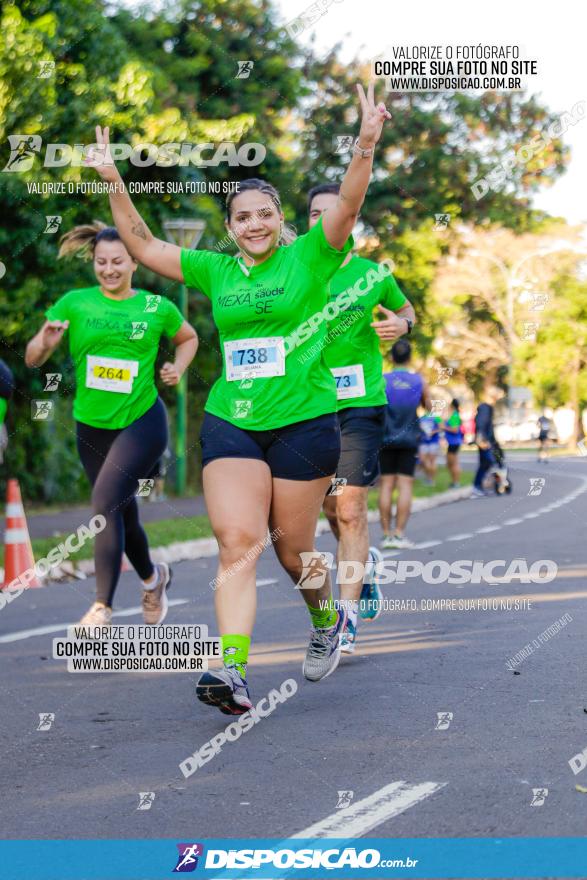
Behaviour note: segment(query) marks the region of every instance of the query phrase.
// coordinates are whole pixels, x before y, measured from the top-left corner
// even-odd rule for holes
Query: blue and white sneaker
[[[380,551],[375,547],[369,547],[368,562],[371,566],[368,578],[363,584],[359,604],[359,614],[362,619],[374,620],[378,618],[382,610],[383,596],[381,589],[377,581],[377,571],[376,566],[383,561],[383,557]]]
[[[224,714],[233,715],[239,715],[243,714],[252,708],[248,687],[246,679],[242,678],[235,666],[223,666],[221,669],[203,672],[196,686],[196,694],[198,699],[208,705],[219,708]]]
[[[341,653],[350,654],[354,653],[356,640],[356,627],[348,616],[347,619],[346,624],[342,634],[341,643]]]
[[[303,676],[310,681],[319,681],[334,672],[340,661],[341,643],[347,619],[346,608],[337,609],[338,618],[336,624],[329,628],[313,628],[303,667]]]

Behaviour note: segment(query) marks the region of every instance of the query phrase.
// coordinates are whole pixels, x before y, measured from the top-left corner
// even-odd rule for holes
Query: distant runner
[[[392,346],[391,355],[395,366],[392,372],[385,374],[387,405],[384,444],[380,452],[381,478],[380,482],[379,505],[380,520],[383,533],[381,547],[385,549],[406,549],[413,546],[413,542],[406,538],[404,533],[411,511],[414,475],[420,437],[420,430],[417,412],[420,405],[428,410],[431,406],[430,394],[427,384],[421,375],[408,370],[411,354],[411,344],[406,340],[400,339]],[[392,529],[392,502],[395,488],[398,492],[395,529]]]
[[[444,423],[443,427],[446,441],[447,441],[447,452],[446,456],[447,466],[451,479],[450,488],[458,488],[460,485],[460,478],[461,472],[459,460],[459,451],[464,439],[461,416],[459,411],[460,405],[457,399],[451,400],[451,413]]]

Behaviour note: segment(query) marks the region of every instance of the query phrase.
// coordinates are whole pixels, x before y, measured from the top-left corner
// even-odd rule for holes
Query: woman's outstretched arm
[[[96,126],[96,146],[89,150],[84,164],[95,169],[102,179],[111,184],[116,184],[109,196],[110,204],[114,223],[122,240],[129,252],[137,261],[160,275],[174,280],[183,281],[180,259],[181,248],[173,244],[154,237],[136,209],[115,164],[110,151],[109,140],[109,127]]]

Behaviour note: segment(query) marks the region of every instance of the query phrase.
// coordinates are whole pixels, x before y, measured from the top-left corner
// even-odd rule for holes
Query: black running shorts
[[[341,435],[341,451],[336,476],[345,479],[347,485],[365,487],[371,485],[379,474],[379,451],[382,445],[385,419],[385,406],[377,407],[349,407],[338,412]]]
[[[236,426],[225,420],[206,412],[204,416],[200,437],[202,449],[202,467],[219,458],[233,458],[254,459],[267,462],[273,477],[285,479],[305,481],[335,475],[340,453],[340,432],[336,413],[324,415],[271,430],[247,430]]]
[[[380,451],[380,465],[382,475],[394,475],[398,474],[410,477],[414,477],[417,457],[417,449],[412,447],[400,447],[384,446]]]

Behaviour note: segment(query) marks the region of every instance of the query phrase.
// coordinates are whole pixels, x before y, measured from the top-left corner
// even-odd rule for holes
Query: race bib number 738
[[[285,375],[285,359],[283,337],[257,337],[257,338],[233,340],[224,343],[227,381],[273,377]]]

